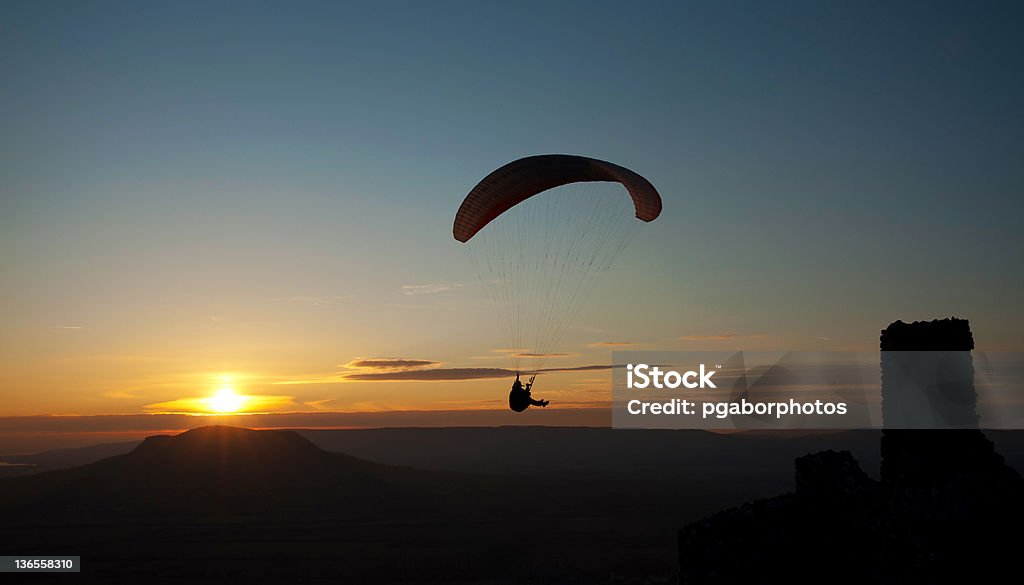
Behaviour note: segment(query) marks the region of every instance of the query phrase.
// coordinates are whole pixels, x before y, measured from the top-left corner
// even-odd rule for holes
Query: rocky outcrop
[[[897,321],[881,333],[885,425],[904,423],[899,410],[914,407],[904,399],[908,386],[915,392],[944,392],[956,399],[946,401],[943,415],[963,424],[961,429],[884,429],[880,483],[868,477],[848,452],[823,451],[796,459],[796,490],[792,493],[755,502],[716,514],[682,529],[679,534],[681,583],[915,583],[976,582],[999,574],[1012,575],[1016,568],[1016,539],[1011,537],[1024,518],[1024,482],[1003,460],[977,426],[973,380],[963,372],[974,372],[969,360],[974,341],[967,320],[949,319],[908,324]],[[934,384],[934,379],[915,379],[907,373],[931,368],[916,368],[900,356],[887,362],[886,352],[947,352],[950,385]]]

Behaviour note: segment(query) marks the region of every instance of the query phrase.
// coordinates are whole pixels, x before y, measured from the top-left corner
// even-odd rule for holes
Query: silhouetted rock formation
[[[844,582],[848,579],[869,583],[878,581],[879,551],[868,543],[879,536],[878,484],[865,475],[849,452],[827,451],[797,458],[797,489],[794,493],[757,501],[719,513],[685,528],[680,533],[681,582],[686,583],[709,583]]]
[[[973,337],[968,320],[952,317],[945,319],[928,321],[918,321],[908,324],[900,320],[893,322],[882,331],[880,337],[880,351],[971,351],[975,347]]]
[[[882,331],[880,336],[884,429],[882,439],[882,477],[891,490],[926,488],[966,475],[994,479],[1005,471],[1002,458],[995,452],[992,444],[977,427],[976,401],[977,397],[973,382],[973,365],[970,351],[975,347],[968,320],[952,318],[908,324],[898,320]]]
[[[843,498],[862,495],[875,490],[875,482],[864,473],[849,451],[839,451],[828,450],[796,458],[796,493],[814,499]]]
[[[909,324],[897,321],[883,330],[880,337],[883,417],[887,428],[933,429],[938,428],[977,428],[978,418],[976,412],[977,395],[973,384],[974,370],[971,352],[974,344],[968,321],[954,318]]]
[[[939,393],[937,414],[945,425],[968,427],[953,430],[888,428],[883,431],[881,483],[868,478],[848,452],[825,451],[796,459],[796,493],[750,503],[687,526],[680,533],[681,582],[686,583],[806,583],[837,582],[938,583],[955,581],[976,582],[990,575],[1013,575],[1016,568],[1016,539],[1011,537],[1024,517],[1024,481],[1006,464],[977,426],[971,356],[973,340],[967,320],[950,319],[909,324],[897,321],[884,330],[881,337],[885,426],[900,426],[915,420],[913,409],[929,408],[929,398]],[[908,352],[941,352],[933,355]]]

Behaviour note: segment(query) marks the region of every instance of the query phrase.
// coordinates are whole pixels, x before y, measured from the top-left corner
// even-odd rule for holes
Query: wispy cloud
[[[303,404],[313,408],[318,411],[330,411],[329,405],[333,404],[337,402],[337,398],[326,398],[317,400],[305,401]]]
[[[535,352],[525,349],[520,349],[501,348],[492,350],[492,351],[496,353],[512,355],[512,357],[527,358],[540,358],[563,357],[572,357],[578,355],[574,353],[541,353]]]
[[[434,369],[412,370],[385,372],[359,373],[350,373],[343,376],[344,379],[352,381],[447,381],[485,379],[510,377],[515,375],[514,371],[502,368],[438,368]]]
[[[346,300],[354,298],[354,295],[329,295],[327,296],[296,296],[281,298],[276,300],[292,303],[318,307],[326,307],[335,305]]]
[[[102,392],[102,396],[109,398],[122,399],[130,399],[139,398],[139,396],[130,392],[124,391],[110,391],[106,392]]]
[[[570,367],[550,368],[541,369],[540,372],[571,372],[594,371],[608,370],[625,367],[622,365],[609,365],[602,364],[598,365],[590,365]]]
[[[433,284],[407,285],[402,285],[402,293],[407,296],[413,296],[435,294],[454,291],[462,288],[466,285],[462,283],[435,283]]]
[[[602,347],[629,347],[636,346],[636,343],[620,341],[605,341],[601,342],[590,343],[587,347],[595,348]]]
[[[271,382],[272,385],[297,385],[320,384],[333,384],[344,383],[346,379],[345,375],[340,373],[331,373],[320,375],[311,375],[300,378],[281,380]]]
[[[347,381],[365,379],[359,376],[373,377],[412,372],[432,371],[445,364],[436,360],[412,358],[384,357],[358,357],[339,367],[349,371],[333,372],[328,374],[312,375],[296,379],[280,380],[272,383],[276,385],[332,384],[343,383]]]
[[[571,329],[595,334],[600,334],[606,332],[602,329],[596,328],[583,326],[579,325],[571,325],[567,328]]]
[[[343,379],[353,381],[452,381],[503,378],[516,376],[517,371],[505,368],[435,368],[431,369],[385,372],[351,373],[343,375]],[[586,365],[572,367],[546,368],[539,370],[540,373],[575,372],[605,370],[613,369],[612,365]]]
[[[610,378],[603,377],[601,378],[587,378],[574,382],[572,386],[580,386],[598,384],[602,384],[606,385],[610,382]]]
[[[729,333],[724,334],[698,335],[689,335],[680,337],[681,340],[694,341],[718,341],[736,339],[742,337],[735,334]]]
[[[75,326],[65,325],[63,326],[54,326],[55,329],[72,330],[78,330],[85,329],[85,327],[81,326]]]
[[[291,379],[279,380],[271,383],[277,385],[339,384],[346,382],[375,381],[455,381],[502,378],[515,376],[517,372],[513,369],[490,367],[443,367],[445,363],[435,360],[416,358],[380,357],[369,358],[359,357],[341,366],[345,371],[308,375]],[[602,365],[592,365],[544,368],[537,371],[541,373],[598,371],[611,369],[618,366]],[[501,353],[506,353],[510,350],[492,350]],[[310,404],[321,409],[322,405]],[[574,355],[572,354],[550,354],[554,355]]]
[[[412,369],[442,366],[442,362],[438,362],[433,360],[423,359],[393,358],[358,358],[347,363],[344,367],[358,369],[376,369],[389,370]]]
[[[88,355],[72,358],[83,361],[99,361],[122,362],[145,362],[166,361],[166,358],[159,358],[151,356],[139,355],[100,354],[96,355]]]

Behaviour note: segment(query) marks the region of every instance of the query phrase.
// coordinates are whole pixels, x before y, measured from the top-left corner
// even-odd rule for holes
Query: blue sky
[[[470,282],[474,276],[450,234],[451,217],[465,193],[488,171],[518,157],[551,151],[589,155],[633,167],[659,186],[666,213],[639,236],[581,314],[577,336],[566,341],[584,363],[608,357],[580,349],[593,342],[626,340],[659,349],[696,348],[679,338],[732,335],[731,343],[803,349],[871,349],[889,321],[959,316],[971,319],[980,348],[1021,349],[1022,197],[1022,7],[1013,3],[677,3],[525,2],[225,3],[4,2],[0,7],[0,314],[3,320],[0,395],[21,395],[26,388],[58,388],[51,401],[8,402],[11,412],[137,410],[147,403],[174,400],[209,373],[252,371],[254,390],[270,381],[327,376],[356,357],[393,356],[467,365],[478,349],[499,343],[470,309],[479,292],[470,285],[439,295],[405,296],[402,286]],[[377,409],[408,406],[406,386],[390,391],[320,384],[297,402]],[[474,390],[454,391],[451,402],[467,401]],[[102,395],[137,396],[111,406]],[[134,360],[128,371],[102,360]]]

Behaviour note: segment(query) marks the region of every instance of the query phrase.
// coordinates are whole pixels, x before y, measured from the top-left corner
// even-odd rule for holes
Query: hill
[[[451,499],[468,490],[473,482],[466,477],[377,464],[346,455],[324,451],[293,431],[262,431],[211,425],[177,435],[149,437],[130,452],[74,468],[0,480],[0,508],[9,518],[21,516],[65,522],[72,517],[88,516],[173,514],[190,516],[246,514],[292,514],[302,512],[354,516],[387,502],[387,510],[405,509],[427,498]]]

